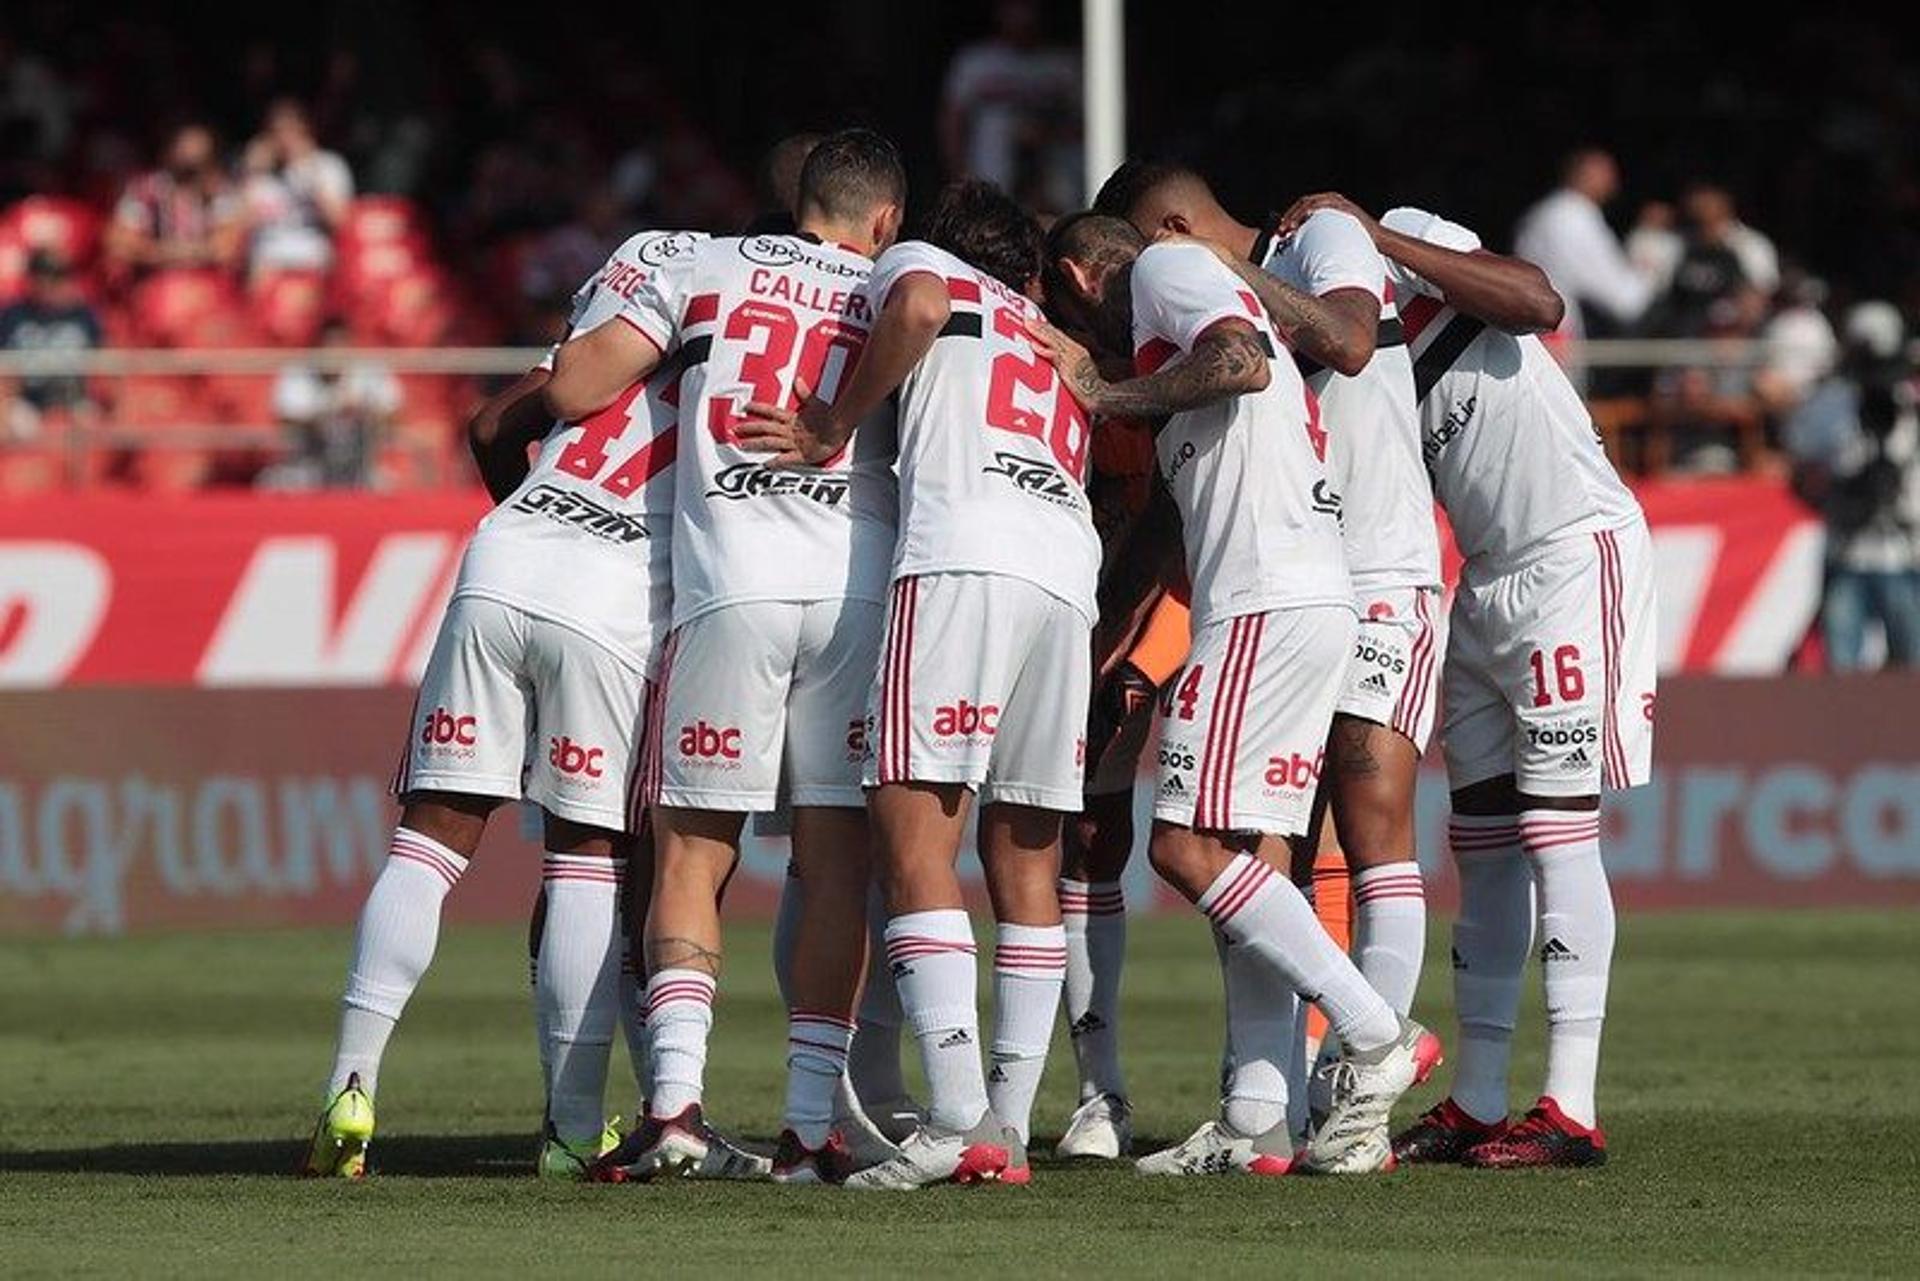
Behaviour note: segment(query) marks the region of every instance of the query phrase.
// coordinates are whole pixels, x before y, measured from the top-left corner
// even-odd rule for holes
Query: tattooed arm
[[[1268,357],[1251,322],[1230,318],[1217,322],[1200,335],[1185,358],[1168,364],[1154,373],[1114,383],[1102,378],[1088,350],[1045,321],[1030,322],[1030,330],[1039,348],[1052,359],[1074,396],[1091,412],[1100,415],[1157,418],[1263,390],[1271,379]]]
[[[1292,287],[1259,266],[1208,242],[1219,258],[1255,294],[1289,347],[1342,375],[1351,376],[1360,372],[1372,358],[1376,344],[1381,306],[1378,298],[1360,288],[1340,288],[1317,297]]]

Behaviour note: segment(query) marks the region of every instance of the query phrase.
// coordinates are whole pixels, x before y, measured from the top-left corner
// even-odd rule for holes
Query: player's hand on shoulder
[[[1283,237],[1290,236],[1314,213],[1324,209],[1332,209],[1349,214],[1361,222],[1371,236],[1377,237],[1380,229],[1377,219],[1341,193],[1324,192],[1304,196],[1294,202],[1281,217],[1276,233]]]
[[[1070,391],[1083,407],[1091,411],[1099,410],[1099,397],[1106,385],[1093,355],[1085,345],[1045,319],[1037,316],[1026,320],[1027,333],[1037,352],[1053,364]]]

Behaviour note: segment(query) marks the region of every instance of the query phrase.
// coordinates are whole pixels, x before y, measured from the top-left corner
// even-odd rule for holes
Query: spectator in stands
[[[1544,269],[1567,305],[1561,331],[1570,336],[1618,334],[1634,327],[1653,295],[1652,287],[1634,268],[1604,216],[1603,209],[1618,193],[1621,178],[1614,158],[1604,150],[1589,148],[1574,152],[1564,161],[1560,186],[1527,210],[1516,227],[1515,252]]]
[[[571,219],[540,234],[529,248],[521,266],[521,290],[527,301],[537,306],[568,297],[581,281],[598,269],[625,237],[627,229],[619,204],[609,187],[603,184],[593,186],[580,201]]]
[[[273,392],[274,413],[288,434],[288,456],[261,473],[258,484],[269,489],[363,488],[371,482],[376,452],[401,402],[401,388],[390,370],[374,362],[360,362],[341,368],[289,367],[281,373]],[[339,350],[350,345],[349,329],[335,320],[322,331],[322,346]]]
[[[53,252],[42,248],[31,255],[28,267],[29,289],[24,298],[0,311],[0,350],[11,352],[76,352],[97,349],[103,341],[101,321],[83,295],[69,265]],[[30,374],[17,379],[7,411],[5,438],[18,442],[39,438],[45,416],[54,412],[73,417],[91,416],[95,410],[85,377],[66,374]]]
[[[319,146],[304,106],[291,99],[280,99],[268,109],[261,133],[247,146],[244,162],[246,175],[242,194],[250,237],[249,271],[256,280],[267,273],[285,270],[324,271],[332,263],[334,234],[346,216],[354,194],[353,175],[343,158]]]
[[[939,120],[940,140],[948,176],[987,178],[1040,211],[1063,211],[1081,203],[1079,61],[1075,51],[1044,43],[1040,7],[1031,0],[1000,0],[993,9],[993,35],[960,49],[948,67]]]
[[[1679,229],[1678,213],[1673,204],[1663,200],[1653,200],[1642,205],[1632,230],[1626,238],[1625,249],[1628,261],[1647,283],[1653,297],[1662,296],[1670,284],[1674,268],[1684,249],[1684,239]]]
[[[1760,333],[1765,346],[1763,361],[1755,376],[1755,388],[1769,415],[1779,421],[1799,406],[1822,379],[1832,372],[1840,351],[1839,341],[1823,309],[1827,295],[1826,283],[1797,267],[1788,267],[1782,274],[1782,283],[1776,295],[1776,310]]]
[[[1682,196],[1682,209],[1688,223],[1696,228],[1716,228],[1716,233],[1733,252],[1749,285],[1769,296],[1778,288],[1780,277],[1778,253],[1770,238],[1740,220],[1733,196],[1725,188],[1712,183],[1695,183]]]
[[[1827,531],[1825,591],[1822,608],[1822,630],[1829,664],[1837,671],[1859,670],[1866,666],[1868,626],[1876,622],[1884,638],[1886,666],[1920,665],[1920,389],[1906,351],[1904,323],[1896,307],[1886,302],[1866,302],[1851,309],[1844,324],[1844,352],[1840,369],[1820,384],[1788,422],[1784,438],[1795,463],[1795,487],[1823,513]]]
[[[134,178],[119,201],[107,233],[106,248],[110,265],[137,273],[184,268],[230,268],[238,262],[244,228],[233,191],[219,163],[216,139],[209,127],[191,122],[174,131],[165,149],[162,167]]]
[[[1698,183],[1687,192],[1681,203],[1685,227],[1681,252],[1674,264],[1668,290],[1654,312],[1653,331],[1667,337],[1700,337],[1712,330],[1723,332],[1729,327],[1728,308],[1736,308],[1756,319],[1764,307],[1765,296],[1777,283],[1777,262],[1770,258],[1771,244],[1738,221],[1732,199],[1724,189]]]

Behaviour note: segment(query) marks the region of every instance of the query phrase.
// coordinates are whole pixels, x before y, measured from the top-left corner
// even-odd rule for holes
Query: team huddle
[[[359,921],[332,1075],[303,1169],[314,1176],[364,1174],[384,1046],[433,955],[441,909],[499,805],[522,798],[545,811],[545,854],[531,955],[546,1102],[540,1174],[626,1183],[668,1175],[900,1189],[945,1182],[1028,1182],[1032,1106],[1063,1007],[1081,1087],[1057,1154],[1097,1160],[1132,1154],[1119,1005],[1136,775],[1153,763],[1147,855],[1156,874],[1207,917],[1220,953],[1227,1012],[1219,1113],[1137,1166],[1147,1175],[1368,1174],[1414,1160],[1495,1168],[1603,1162],[1594,1091],[1615,923],[1600,852],[1599,795],[1648,780],[1654,708],[1654,606],[1646,522],[1604,455],[1580,398],[1539,339],[1562,308],[1543,274],[1435,214],[1399,207],[1376,219],[1337,195],[1307,196],[1259,228],[1237,222],[1191,170],[1129,161],[1084,210],[1047,226],[988,183],[951,184],[901,241],[907,180],[891,142],[855,128],[810,142],[787,210],[740,237],[657,231],[634,235],[577,294],[568,338],[474,421],[474,452],[498,505],[474,532],[425,676],[396,779],[402,818]],[[706,1119],[703,1079],[723,956],[721,905],[748,819],[793,841],[774,957],[789,1020],[784,1128],[771,1155],[728,1139]],[[1414,856],[1414,775],[1437,729],[1453,789],[1449,839],[1462,894],[1452,953],[1458,1027],[1449,1097],[1394,1135],[1391,1107],[1441,1062],[1441,1041],[1409,1016],[1425,950],[1424,883]],[[1538,945],[1546,988],[1549,1062],[1538,1103],[1510,1122],[1508,1058],[1526,960]],[[991,1024],[981,1031],[975,937],[955,863],[971,819],[994,921]],[[611,1042],[624,1033],[643,1104],[624,1136],[604,1111]],[[1465,563],[1445,610],[1436,501]],[[1354,904],[1350,950],[1316,916],[1315,895]],[[900,1067],[903,1034],[916,1044],[927,1097],[911,1099]]]

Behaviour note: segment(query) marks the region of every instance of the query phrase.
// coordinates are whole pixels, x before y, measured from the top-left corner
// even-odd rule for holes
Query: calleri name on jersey
[[[740,446],[737,432],[747,403],[798,405],[800,385],[829,401],[867,339],[873,313],[864,288],[874,264],[858,252],[799,234],[711,239],[648,279],[619,313],[681,368],[673,567],[675,627],[722,605],[746,600],[883,599],[894,535],[896,501],[890,414],[861,425],[847,451],[821,467],[774,471]]]

